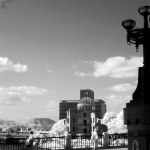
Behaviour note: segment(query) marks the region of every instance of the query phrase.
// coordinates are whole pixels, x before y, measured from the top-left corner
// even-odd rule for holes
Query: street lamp
[[[150,47],[150,42],[149,44],[150,36],[150,28],[148,26],[148,17],[150,14],[150,6],[143,6],[138,9],[138,10],[140,14],[144,17],[144,28],[134,28],[136,24],[136,22],[134,20],[130,19],[125,20],[122,22],[122,26],[127,30],[127,42],[129,45],[134,44],[135,44],[136,48],[136,51],[138,51],[138,49],[139,45],[143,45],[143,55],[144,59],[143,57],[144,65],[146,62],[144,61],[147,61],[147,57],[149,57],[150,55],[147,56],[147,52],[149,55]]]
[[[134,20],[130,19],[125,20],[122,22],[122,26],[127,30],[127,35],[126,40],[127,38],[127,44],[132,45],[130,44],[135,44],[136,50],[138,53],[139,49],[139,45],[143,45],[143,67],[140,67],[139,70],[138,85],[136,90],[133,95],[133,101],[137,101],[140,99],[147,101],[149,98],[149,91],[148,87],[150,86],[150,29],[148,24],[148,20],[150,20],[149,16],[150,14],[150,6],[146,6],[141,6],[138,10],[139,13],[143,16],[144,20],[144,27],[142,28],[135,28],[136,23]]]
[[[132,100],[128,103],[126,103],[126,108],[124,108],[124,124],[127,125],[128,135],[128,150],[138,149],[145,150],[149,150],[150,148],[150,87],[150,36],[150,29],[148,25],[149,21],[150,10],[150,6],[143,6],[138,9],[138,12],[143,16],[144,20],[144,27],[142,28],[135,28],[136,23],[134,20],[130,19],[126,20],[122,22],[122,26],[127,30],[127,43],[130,44],[135,44],[137,52],[138,50],[139,45],[143,45],[143,66],[139,67],[137,88],[136,89],[132,95]]]

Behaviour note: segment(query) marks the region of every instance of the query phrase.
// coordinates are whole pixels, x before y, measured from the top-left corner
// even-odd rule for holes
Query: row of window
[[[76,128],[73,126],[72,130],[73,128],[73,132],[76,132]],[[83,132],[86,133],[87,133],[87,129],[85,127]]]
[[[87,125],[87,120],[83,120],[83,125]],[[76,122],[74,117],[73,120],[74,125]],[[69,123],[69,118],[67,118],[67,123]],[[94,123],[94,119],[93,117],[93,121]]]

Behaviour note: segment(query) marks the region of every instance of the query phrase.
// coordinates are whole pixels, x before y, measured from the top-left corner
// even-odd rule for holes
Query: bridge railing
[[[72,149],[79,148],[90,148],[94,146],[94,144],[91,140],[91,135],[78,135],[76,136],[72,136],[71,143],[71,147]],[[99,137],[98,142],[98,146],[101,147],[103,146],[103,135],[98,135]]]
[[[91,135],[82,135],[72,136],[69,134],[68,133],[67,137],[48,137],[38,138],[34,138],[34,150],[40,150],[45,149],[43,150],[58,149],[74,149],[87,148],[91,148],[95,145],[94,144],[91,140]],[[128,134],[110,134],[106,133],[102,135],[99,135],[98,143],[98,147],[112,147],[127,146],[128,144]],[[2,136],[4,137],[0,137],[0,150],[24,150],[25,148],[25,144],[26,138],[18,137],[6,137]]]
[[[43,138],[34,138],[33,149],[36,150],[40,150],[45,149],[43,150],[59,149],[66,149],[66,137],[47,137]],[[0,140],[0,150],[25,150],[25,144],[26,138],[10,138],[4,139],[5,138],[1,139]]]
[[[109,146],[119,146],[128,145],[128,134],[109,134]]]

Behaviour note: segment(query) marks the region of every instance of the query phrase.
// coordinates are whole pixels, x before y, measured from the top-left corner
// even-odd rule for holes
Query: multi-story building
[[[82,89],[84,90],[80,90],[80,100],[61,100],[59,104],[59,119],[63,119],[67,118],[67,112],[70,108],[70,110],[72,109],[77,110],[77,105],[81,99],[85,97],[90,97],[88,98],[93,99],[95,106],[95,114],[97,118],[102,119],[104,115],[106,112],[106,105],[104,101],[100,99],[94,99],[94,91],[93,91],[90,89]]]
[[[82,97],[77,105],[77,109],[73,109],[73,108],[68,110],[67,113],[67,120],[66,125],[65,123],[67,129],[66,131],[71,134],[73,135],[80,134],[91,134],[94,130],[96,128],[98,132],[98,134],[102,134],[102,132],[106,132],[107,130],[107,126],[103,124],[101,124],[101,121],[99,122],[98,120],[102,120],[96,116],[95,109],[95,105],[94,100],[88,97]]]

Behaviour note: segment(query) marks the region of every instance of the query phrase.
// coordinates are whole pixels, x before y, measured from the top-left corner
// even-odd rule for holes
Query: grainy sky
[[[142,65],[142,58],[143,54],[141,45],[138,54],[135,50],[134,45],[129,46],[126,42],[126,32],[121,25],[122,21],[128,18],[135,19],[138,27],[143,27],[143,18],[138,12],[139,7],[146,4],[150,5],[149,0],[13,0],[15,1],[7,5],[7,9],[0,9],[0,119],[21,121],[25,121],[32,118],[38,117],[50,118],[58,122],[59,114],[59,100],[79,100],[80,96],[80,89],[91,88],[95,94],[95,99],[101,99],[105,101],[107,106],[107,111],[112,111],[119,113],[132,98],[132,94],[136,88],[137,82],[137,68]]]

